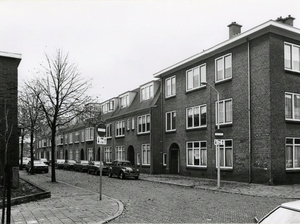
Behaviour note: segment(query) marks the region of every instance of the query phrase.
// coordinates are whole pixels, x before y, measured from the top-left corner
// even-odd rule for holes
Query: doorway
[[[169,170],[170,168],[170,174],[179,174],[179,148],[177,144],[175,143],[173,143],[170,148],[169,155],[170,153],[170,165]]]
[[[135,165],[135,163],[134,150],[133,146],[129,146],[128,148],[128,152],[127,156],[128,158],[127,159],[133,164],[131,165]]]
[[[80,158],[80,160],[84,160],[84,151],[85,150],[81,149]]]
[[[68,152],[69,151],[65,150],[65,160],[68,160]]]

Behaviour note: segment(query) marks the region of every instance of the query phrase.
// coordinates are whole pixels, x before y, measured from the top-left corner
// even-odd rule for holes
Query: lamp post
[[[218,90],[217,90],[210,84],[206,82],[201,82],[201,84],[210,86],[217,94],[217,129],[219,132],[220,128],[219,113],[219,94]],[[217,187],[220,188],[220,146],[221,145],[217,144],[217,157],[216,155],[217,159]],[[217,136],[217,134],[214,135]]]
[[[22,170],[23,168],[23,157],[24,143],[24,128],[22,127],[20,127],[19,130],[21,137],[21,153],[20,158],[21,156],[20,163],[20,168],[18,169]]]

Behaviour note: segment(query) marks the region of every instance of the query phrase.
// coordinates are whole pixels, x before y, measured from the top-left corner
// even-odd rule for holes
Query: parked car
[[[82,160],[79,162],[74,164],[74,170],[77,171],[84,172],[86,171],[87,173],[89,163],[90,162],[86,160]]]
[[[86,172],[90,173],[94,173],[95,175],[99,175],[100,173],[100,164],[102,167],[102,173],[103,175],[108,174],[108,171],[109,165],[104,162],[100,161],[90,161],[88,167],[88,171]]]
[[[33,163],[34,169],[36,173],[41,172],[48,173],[49,170],[48,165],[43,162],[44,161],[38,160],[34,160]],[[26,171],[29,172],[30,172],[31,168],[32,168],[31,165],[31,161],[29,161],[26,166]]]
[[[284,224],[291,223],[300,223],[300,200],[296,201],[295,201],[284,203],[274,209],[270,212],[264,217],[260,220],[258,221],[256,217],[255,219],[256,223],[263,224],[267,224],[267,223],[271,224],[276,223],[286,223]]]
[[[45,163],[45,164],[49,166],[49,161],[45,158],[41,158],[40,160]]]
[[[30,161],[30,158],[26,157],[23,157],[22,162],[22,168],[26,168],[27,163]],[[19,165],[21,169],[21,160],[19,160]]]
[[[77,162],[74,160],[66,160],[63,165],[64,167],[64,169],[69,170],[74,170],[74,164]]]
[[[65,159],[57,159],[57,161],[55,163],[55,168],[59,169],[63,169],[64,167]]]
[[[114,160],[108,170],[108,176],[111,177],[114,175],[117,175],[120,179],[124,179],[128,177],[133,177],[136,179],[140,178],[139,177],[139,169],[135,168],[131,163],[130,161],[124,160],[116,160],[115,162]]]

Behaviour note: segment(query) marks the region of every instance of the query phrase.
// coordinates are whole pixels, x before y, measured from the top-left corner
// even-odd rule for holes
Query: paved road
[[[140,180],[121,180],[115,177],[111,179],[104,175],[103,180],[103,194],[120,200],[124,205],[124,213],[111,223],[208,223],[253,223],[253,217],[260,217],[278,205],[286,201],[286,199],[259,197],[225,193],[199,189],[195,189],[169,185]],[[99,193],[99,176],[90,175],[86,173],[81,173],[72,171],[56,170],[57,180],[61,181]]]

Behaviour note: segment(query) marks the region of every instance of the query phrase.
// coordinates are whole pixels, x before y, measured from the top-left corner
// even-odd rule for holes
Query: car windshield
[[[280,207],[274,211],[259,223],[265,224],[270,223],[270,224],[279,223],[300,223],[300,212],[295,210],[288,209]]]
[[[120,165],[125,166],[131,166],[131,163],[129,162],[120,162]]]
[[[81,164],[88,164],[88,161],[81,161]]]
[[[99,166],[101,165],[99,164],[103,165],[103,163],[99,161],[95,161],[94,164],[94,165]]]
[[[34,164],[44,164],[42,161],[38,160],[34,160]]]
[[[73,164],[77,162],[74,160],[71,160],[67,161],[71,164]]]

